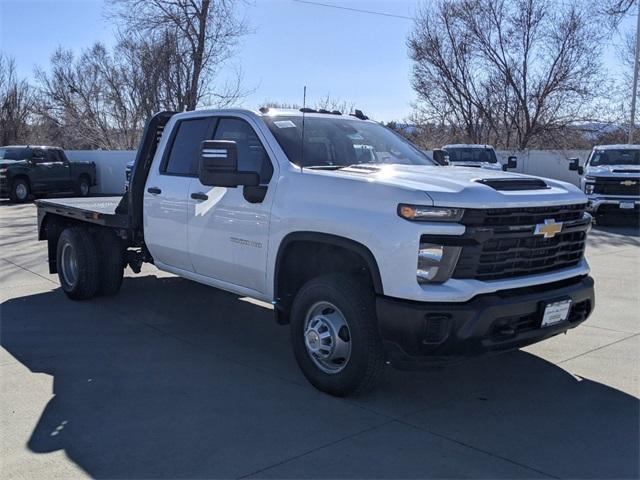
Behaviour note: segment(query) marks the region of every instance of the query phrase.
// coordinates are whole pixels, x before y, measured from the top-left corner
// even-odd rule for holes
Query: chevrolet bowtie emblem
[[[545,219],[543,224],[537,224],[535,228],[534,235],[544,235],[544,238],[553,238],[554,236],[562,231],[563,223],[556,223],[554,219]]]
[[[637,184],[637,181],[630,180],[626,180],[621,182],[621,185],[626,186],[632,186]]]

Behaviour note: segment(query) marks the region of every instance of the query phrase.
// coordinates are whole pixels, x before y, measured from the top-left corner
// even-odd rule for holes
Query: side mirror
[[[449,159],[448,155],[446,151],[441,149],[434,149],[433,152],[433,157],[434,161],[440,165],[449,165]]]
[[[569,160],[569,170],[572,171],[577,171],[578,174],[581,175],[585,172],[583,167],[579,165],[579,159],[577,158],[572,158],[570,159]]]
[[[199,168],[199,179],[202,184],[208,186],[232,187],[243,186],[258,186],[260,180],[258,172],[247,172],[238,170],[237,157],[237,146],[235,141],[209,140],[201,143],[201,152]]]
[[[517,168],[517,157],[515,156],[509,156],[507,162],[506,169],[513,169]]]

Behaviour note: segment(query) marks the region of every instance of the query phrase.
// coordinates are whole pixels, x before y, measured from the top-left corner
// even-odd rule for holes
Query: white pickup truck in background
[[[450,144],[442,147],[442,150],[434,150],[434,155],[438,163],[447,164],[453,166],[479,168],[491,170],[505,171],[509,169],[513,169],[517,167],[517,157],[513,156],[508,157],[507,163],[503,165],[499,163],[494,149],[491,145],[479,144]]]
[[[600,145],[594,147],[584,166],[580,166],[577,158],[572,159],[569,168],[581,175],[581,188],[589,198],[588,210],[595,215],[599,221],[603,221],[609,216],[622,215],[636,219],[640,216],[640,145],[620,144],[622,145]]]
[[[483,353],[518,348],[567,331],[587,319],[594,307],[594,287],[583,252],[591,220],[585,194],[570,184],[497,171],[438,166],[405,139],[357,112],[354,116],[325,112],[263,109],[259,112],[240,110],[205,110],[181,113],[161,112],[149,120],[131,174],[130,188],[124,197],[38,201],[39,238],[48,242],[50,273],[58,273],[62,288],[71,299],[81,300],[118,292],[126,265],[139,272],[142,261],[194,281],[274,304],[275,320],[290,325],[292,346],[301,371],[316,388],[340,397],[371,387],[386,364],[406,369],[458,361]]]

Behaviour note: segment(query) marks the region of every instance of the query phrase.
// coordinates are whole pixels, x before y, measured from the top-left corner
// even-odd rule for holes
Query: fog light
[[[425,243],[420,243],[418,255],[417,272],[417,280],[419,284],[432,283],[441,283],[449,279],[454,269],[461,251],[461,247],[454,247]]]

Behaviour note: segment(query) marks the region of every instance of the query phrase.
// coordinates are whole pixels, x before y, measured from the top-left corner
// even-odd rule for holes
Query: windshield
[[[446,152],[448,153],[450,162],[474,162],[497,163],[495,152],[492,148],[457,148],[447,147]]]
[[[0,148],[0,160],[20,160],[29,158],[29,151],[25,148]]]
[[[291,162],[304,167],[319,166],[344,166],[367,163],[384,164],[404,164],[435,165],[431,159],[398,134],[376,123],[331,116],[325,118],[305,117],[304,152],[301,147],[302,135],[302,116],[276,116],[263,118]]]
[[[609,149],[607,150],[594,150],[590,162],[590,166],[611,165],[640,165],[640,149]]]

